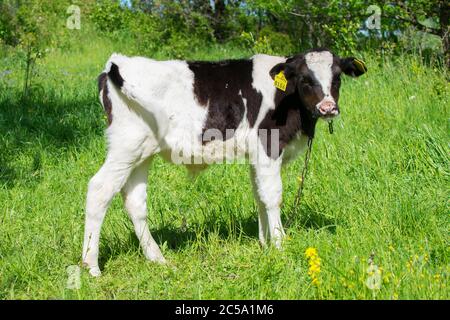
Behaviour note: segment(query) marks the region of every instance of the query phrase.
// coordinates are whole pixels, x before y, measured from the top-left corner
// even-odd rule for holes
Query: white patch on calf
[[[260,124],[265,117],[269,111],[275,109],[275,102],[276,89],[274,85],[274,82],[270,75],[270,70],[277,64],[286,62],[286,58],[261,54],[259,54],[252,57],[253,64],[253,68],[252,77],[253,81],[252,85],[256,90],[262,94],[262,101],[258,115],[258,116],[254,125],[254,128],[258,128]]]
[[[199,104],[195,98],[193,90],[194,74],[189,68],[187,62],[178,60],[161,61],[140,57],[126,57],[118,55],[113,55],[107,65],[106,70],[107,72],[112,62],[117,64],[121,75],[125,80],[122,90],[127,97],[135,101],[145,110],[155,116],[158,127],[158,137],[161,141],[161,149],[181,153],[188,157],[196,157],[201,156],[202,146],[199,138],[202,134],[202,129],[207,116],[207,109]]]
[[[324,94],[324,98],[319,104],[323,101],[330,101],[335,102],[331,94],[332,76],[333,55],[328,51],[321,51],[319,52],[311,52],[305,55],[305,58],[308,69],[311,70],[315,77],[321,85],[322,90]]]

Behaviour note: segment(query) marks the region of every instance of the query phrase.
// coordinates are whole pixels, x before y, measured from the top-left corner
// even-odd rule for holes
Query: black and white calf
[[[339,58],[326,49],[318,49],[287,58],[267,55],[256,55],[247,60],[235,60],[215,62],[158,61],[141,57],[127,57],[115,54],[108,61],[104,72],[99,77],[100,99],[108,115],[110,125],[106,131],[108,142],[108,154],[102,167],[90,181],[87,196],[86,221],[82,261],[94,276],[100,275],[98,264],[98,254],[100,230],[107,208],[114,195],[120,191],[145,255],[149,260],[165,263],[164,259],[147,226],[146,188],[149,165],[153,155],[158,154],[170,161],[184,164],[191,170],[202,168],[207,164],[244,156],[251,161],[251,174],[256,198],[259,205],[259,239],[264,246],[270,240],[275,246],[280,247],[284,233],[280,217],[280,206],[282,198],[281,165],[294,157],[306,146],[308,137],[313,136],[317,118],[330,119],[339,114],[338,103],[341,73],[356,77],[366,72],[364,64],[355,58]]]

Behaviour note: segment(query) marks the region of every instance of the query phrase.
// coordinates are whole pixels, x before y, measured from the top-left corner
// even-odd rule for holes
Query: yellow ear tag
[[[274,86],[279,89],[283,91],[286,91],[287,84],[287,80],[285,76],[283,71],[280,72],[280,73],[275,76],[274,81]]]
[[[354,62],[354,64],[360,72],[364,73],[367,72],[367,68],[364,62],[361,60],[355,58],[353,62]]]

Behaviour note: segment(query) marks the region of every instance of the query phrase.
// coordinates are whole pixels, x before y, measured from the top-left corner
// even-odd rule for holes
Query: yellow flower
[[[356,286],[352,283],[350,283],[348,286],[349,289],[352,289]]]
[[[317,256],[317,249],[315,248],[310,247],[306,249],[305,254],[306,257],[309,258],[316,256]]]
[[[411,272],[413,268],[413,262],[411,258],[407,263],[407,269]]]
[[[305,256],[307,257],[309,266],[308,273],[311,279],[312,283],[313,284],[318,286],[320,283],[318,276],[320,272],[320,268],[321,260],[318,255],[317,249],[310,247],[308,248],[307,248],[305,252]]]

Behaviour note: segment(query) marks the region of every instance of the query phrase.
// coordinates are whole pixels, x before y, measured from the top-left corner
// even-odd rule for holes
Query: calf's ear
[[[280,63],[276,65],[270,70],[270,77],[271,75],[272,79],[275,79],[275,76],[279,74],[282,70],[287,80],[292,79],[295,75],[295,67],[289,63]]]
[[[289,63],[281,63],[274,66],[270,71],[270,75],[274,81],[274,86],[283,92],[288,95],[294,93],[296,87],[295,66]]]
[[[341,59],[340,64],[341,70],[347,75],[354,77],[358,77],[367,72],[367,68],[364,62],[363,61],[353,57],[347,57],[349,58],[345,58]]]

